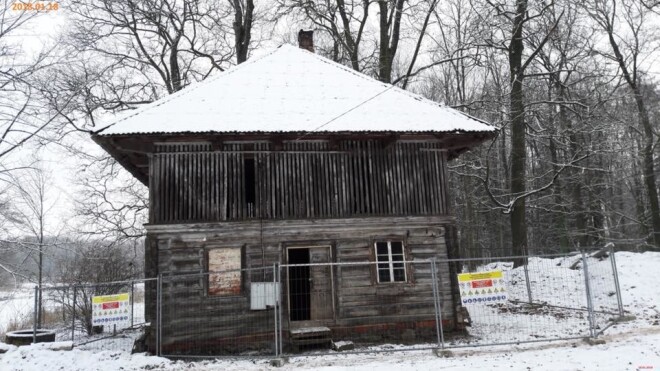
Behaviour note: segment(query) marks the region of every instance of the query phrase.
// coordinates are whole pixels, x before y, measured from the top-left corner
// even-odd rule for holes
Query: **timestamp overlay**
[[[53,11],[57,11],[61,8],[59,2],[38,1],[34,2],[15,2],[11,4],[11,11],[42,11],[46,12]]]

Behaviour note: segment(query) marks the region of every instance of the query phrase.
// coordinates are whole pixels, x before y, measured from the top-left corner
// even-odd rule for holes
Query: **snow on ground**
[[[31,287],[24,285],[8,291],[0,291],[0,333],[4,333],[7,326],[12,322],[19,322],[25,319],[29,320],[32,316],[34,305],[34,291]]]
[[[660,287],[657,283],[657,272],[660,267],[660,253],[638,253],[618,252],[616,256],[625,312],[637,316],[634,320],[617,324],[607,329],[601,337],[606,344],[592,346],[578,340],[524,344],[512,346],[469,347],[453,350],[454,357],[437,359],[429,350],[357,354],[333,354],[292,358],[289,363],[280,368],[270,367],[268,359],[228,359],[197,361],[171,361],[164,358],[146,356],[142,354],[130,355],[126,352],[95,350],[51,351],[32,346],[16,348],[7,346],[7,353],[0,355],[0,370],[143,370],[147,369],[170,370],[190,369],[201,370],[303,370],[307,369],[332,371],[355,370],[464,370],[468,369],[501,370],[660,370]],[[582,269],[570,269],[576,258],[532,259],[528,268],[536,301],[548,301],[551,305],[572,304],[587,305],[581,301],[580,283],[584,278]],[[563,329],[578,326],[575,331],[583,336],[586,319],[572,312],[550,312],[537,314],[499,313],[501,317],[516,324],[525,321],[511,321],[516,318],[532,318],[542,323],[532,327],[540,336],[557,328]],[[607,274],[611,267],[609,260],[600,261],[590,258],[588,262],[590,275],[595,283],[593,288],[596,308],[609,311],[616,306],[616,297],[611,295],[610,287],[613,283]],[[511,270],[509,291],[513,297],[526,298],[526,285],[520,283],[520,270]],[[476,339],[482,339],[478,331],[486,329],[478,324],[471,330]],[[379,348],[400,350],[401,346],[385,346]],[[474,311],[473,320],[478,322],[481,314]],[[493,316],[499,312],[492,308],[486,315]],[[559,324],[554,327],[546,327],[552,320]],[[518,331],[509,326],[501,331]],[[609,315],[597,319],[604,322]],[[566,313],[572,313],[569,319],[564,317]],[[519,331],[530,331],[529,327]]]

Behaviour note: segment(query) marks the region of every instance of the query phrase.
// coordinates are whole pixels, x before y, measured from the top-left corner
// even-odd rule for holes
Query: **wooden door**
[[[333,279],[332,266],[328,265],[318,266],[312,265],[310,268],[310,305],[311,309],[310,320],[320,320],[333,319],[334,315]],[[331,262],[330,247],[311,247],[309,250],[311,264],[327,263]]]

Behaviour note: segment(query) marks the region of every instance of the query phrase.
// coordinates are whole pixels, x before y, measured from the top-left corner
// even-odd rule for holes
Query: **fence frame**
[[[616,296],[616,309],[611,312],[598,310],[594,307],[593,290],[589,259],[591,251],[574,252],[562,254],[549,254],[477,258],[431,259],[402,261],[403,264],[424,264],[430,266],[433,314],[435,329],[436,344],[429,346],[422,345],[401,349],[376,350],[372,349],[341,352],[340,354],[355,354],[372,353],[380,351],[404,351],[459,348],[546,342],[561,340],[571,340],[583,338],[596,338],[620,318],[624,316],[624,311],[615,256],[614,246],[610,245],[600,251],[607,250],[611,268],[612,289]],[[441,291],[443,277],[439,273],[438,264],[470,264],[474,263],[486,265],[490,262],[503,262],[524,259],[523,274],[526,286],[527,301],[511,301],[515,303],[535,305],[528,266],[530,258],[557,258],[560,257],[572,257],[580,260],[582,264],[583,283],[585,291],[585,307],[570,307],[558,305],[543,304],[548,307],[587,312],[588,336],[559,336],[550,338],[464,344],[454,344],[446,339],[443,324],[443,309],[444,305]],[[78,346],[116,336],[116,334],[86,342],[75,343],[76,320],[76,307],[79,289],[116,284],[130,285],[131,319],[131,328],[135,327],[134,297],[136,283],[144,283],[146,292],[146,283],[155,283],[155,302],[148,305],[153,309],[148,309],[145,301],[145,311],[155,309],[155,318],[151,318],[151,332],[154,338],[156,356],[169,356],[163,352],[163,308],[166,304],[163,300],[163,281],[186,277],[206,275],[225,271],[163,276],[161,272],[157,277],[122,281],[69,285],[71,286],[34,287],[33,330],[33,342],[37,337],[38,297],[46,290],[67,290],[67,295],[72,294],[74,306],[71,321],[71,340]],[[284,294],[282,276],[282,269],[299,266],[325,266],[332,270],[338,266],[356,266],[377,265],[377,261],[365,262],[338,262],[295,264],[283,264],[276,262],[270,267],[248,268],[247,270],[259,269],[272,270],[273,296],[273,301],[272,328],[267,332],[272,332],[273,347],[272,352],[264,357],[297,356],[313,356],[317,354],[295,354],[285,351],[284,337],[283,298]],[[596,321],[596,314],[605,314],[614,316],[614,320],[598,332]],[[223,356],[168,355],[179,358],[218,358]],[[324,355],[333,353],[324,351]],[[247,357],[255,358],[254,354]]]

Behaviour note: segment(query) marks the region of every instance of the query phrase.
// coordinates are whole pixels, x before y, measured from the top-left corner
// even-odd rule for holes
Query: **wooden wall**
[[[307,141],[283,141],[276,148],[271,142],[227,142],[215,147],[207,143],[171,144],[157,145],[150,164],[150,222],[157,224],[259,219],[337,218],[363,216],[443,215],[447,213],[446,170],[447,155],[438,143],[426,142],[395,142],[344,140],[333,143],[325,140]],[[254,164],[254,174],[246,175],[246,160]],[[253,175],[254,185],[247,182]],[[254,196],[254,202],[250,202],[251,192]]]
[[[404,241],[408,255],[407,260],[420,263],[434,257],[439,260],[447,258],[447,232],[453,223],[451,217],[431,217],[404,217],[307,220],[229,222],[216,224],[148,226],[148,246],[157,247],[158,270],[163,276],[163,345],[165,349],[189,346],[193,353],[204,353],[201,349],[204,343],[213,344],[223,338],[245,341],[270,341],[268,335],[274,325],[272,310],[253,311],[249,309],[250,282],[272,282],[272,263],[283,263],[283,246],[332,246],[334,262],[358,262],[365,263],[374,261],[373,240],[400,239]],[[358,332],[382,336],[383,331],[376,328],[371,332],[363,327],[382,324],[429,323],[429,334],[435,334],[430,264],[410,264],[408,270],[409,280],[405,283],[378,284],[372,265],[334,267],[333,278],[335,300],[334,317],[326,323],[338,337],[334,340],[350,340],[354,329],[363,328]],[[209,297],[206,292],[205,279],[199,274],[205,272],[205,252],[214,248],[238,248],[243,249],[243,267],[252,271],[244,272],[241,295],[229,297]],[[438,264],[443,306],[443,316],[449,325],[454,318],[455,305],[448,264]],[[286,281],[283,274],[284,308],[284,330],[288,328]]]

